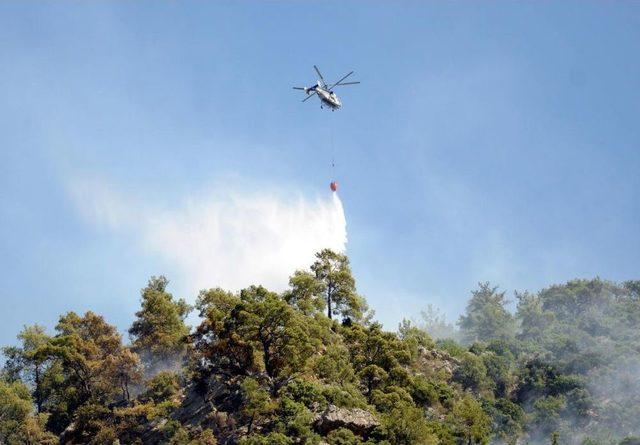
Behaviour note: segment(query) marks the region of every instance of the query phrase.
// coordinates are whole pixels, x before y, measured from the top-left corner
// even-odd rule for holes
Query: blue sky
[[[0,6],[0,232],[0,344],[10,343],[22,325],[38,322],[52,328],[61,312],[93,310],[125,330],[139,304],[139,291],[151,274],[167,274],[173,291],[191,301],[196,297],[188,271],[206,252],[190,263],[189,248],[173,259],[159,237],[147,240],[147,228],[133,220],[169,221],[183,230],[231,193],[264,210],[265,192],[276,209],[274,223],[324,213],[330,179],[337,178],[347,223],[348,249],[360,290],[388,328],[433,303],[455,320],[477,282],[488,280],[507,290],[532,290],[577,277],[602,277],[616,281],[637,278],[640,262],[640,4],[631,2],[457,2],[289,2],[3,2]],[[361,85],[339,90],[345,108],[335,113],[320,110],[317,100],[301,103],[301,95],[290,86],[314,83],[313,63],[331,80],[353,69]],[[229,265],[251,276],[264,251],[256,250],[253,261]],[[229,218],[254,219],[236,205],[219,209]],[[251,256],[251,245],[244,243],[243,259]],[[102,219],[85,210],[95,204]],[[222,281],[212,270],[210,287]],[[221,262],[226,252],[210,252]]]

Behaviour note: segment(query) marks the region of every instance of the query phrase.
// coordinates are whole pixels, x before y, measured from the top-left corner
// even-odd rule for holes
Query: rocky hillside
[[[278,294],[256,285],[235,294],[218,288],[201,291],[194,308],[168,294],[166,278],[153,278],[142,291],[141,306],[129,331],[131,344],[124,344],[116,329],[95,313],[79,315],[72,312],[62,315],[52,335],[40,326],[27,326],[18,336],[18,346],[4,348],[6,360],[0,381],[0,443],[5,444],[284,444],[476,444],[497,443],[638,444],[640,394],[637,376],[640,369],[640,297],[638,281],[618,284],[598,280],[578,280],[532,293],[517,294],[517,313],[507,311],[505,294],[485,283],[473,292],[454,339],[433,339],[429,323],[403,321],[396,332],[386,331],[373,320],[363,297],[358,294],[346,256],[323,250],[309,270],[293,273],[288,291]],[[191,329],[184,321],[191,310],[199,311],[200,325]]]

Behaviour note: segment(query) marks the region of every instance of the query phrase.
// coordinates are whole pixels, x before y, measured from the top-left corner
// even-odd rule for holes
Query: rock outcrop
[[[429,377],[440,374],[440,376],[450,380],[453,374],[460,364],[460,361],[445,351],[430,349],[420,346],[418,351],[419,353],[418,367],[423,374]]]
[[[238,415],[242,401],[242,394],[238,381],[234,379],[225,379],[218,376],[212,376],[199,386],[194,384],[186,388],[180,399],[180,404],[172,413],[169,418],[160,419],[150,422],[145,426],[142,435],[142,442],[146,445],[161,443],[166,440],[164,430],[168,421],[176,421],[191,433],[198,432],[210,428],[216,436],[220,445],[235,444],[248,433],[246,425],[243,425]],[[366,439],[380,423],[372,413],[363,409],[355,408],[341,408],[330,404],[326,409],[316,414],[312,421],[312,427],[319,433],[325,435],[336,429],[345,428]],[[260,425],[254,425],[254,432],[260,432]]]
[[[210,429],[217,435],[219,444],[235,443],[238,436],[243,433],[242,429],[237,427],[235,415],[241,403],[241,390],[235,379],[223,379],[212,376],[205,382],[201,382],[201,385],[192,385],[186,388],[180,404],[176,410],[171,414],[170,419],[164,419],[148,423],[146,430],[142,435],[143,444],[154,444],[163,442],[163,429],[168,420],[173,420],[178,422],[189,431],[194,432]]]
[[[355,434],[365,437],[369,435],[380,423],[371,413],[365,410],[357,408],[340,408],[330,404],[325,411],[316,415],[314,419],[314,428],[319,432],[325,434],[335,429],[344,428],[351,430]]]

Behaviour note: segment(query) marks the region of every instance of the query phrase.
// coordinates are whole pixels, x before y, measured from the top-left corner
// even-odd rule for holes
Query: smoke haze
[[[151,202],[126,196],[108,183],[97,181],[77,181],[70,189],[71,196],[83,217],[89,222],[118,234],[133,235],[142,249],[158,255],[180,274],[193,292],[214,286],[237,290],[252,284],[260,283],[274,290],[284,290],[292,271],[310,266],[315,254],[325,247],[344,252],[347,244],[346,219],[339,195],[310,197],[295,193],[287,193],[277,190],[246,191],[242,190],[214,189],[202,194],[190,197],[173,208],[166,208],[159,202]]]

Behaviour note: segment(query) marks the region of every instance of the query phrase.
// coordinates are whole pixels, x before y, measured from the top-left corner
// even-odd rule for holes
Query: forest
[[[419,319],[406,319],[393,331],[383,329],[359,292],[346,255],[323,249],[309,269],[292,272],[287,290],[277,294],[257,284],[237,292],[216,288],[202,290],[193,305],[171,295],[166,277],[152,277],[141,291],[141,305],[125,337],[98,313],[63,313],[54,328],[26,324],[13,345],[3,347],[4,363],[0,376],[0,444],[237,444],[244,445],[471,444],[640,445],[640,280],[618,283],[599,279],[578,279],[550,286],[535,293],[519,292],[509,295],[493,284],[481,283],[470,294],[464,315],[451,324],[435,309],[427,306]],[[199,325],[189,326],[187,317],[195,310]]]

